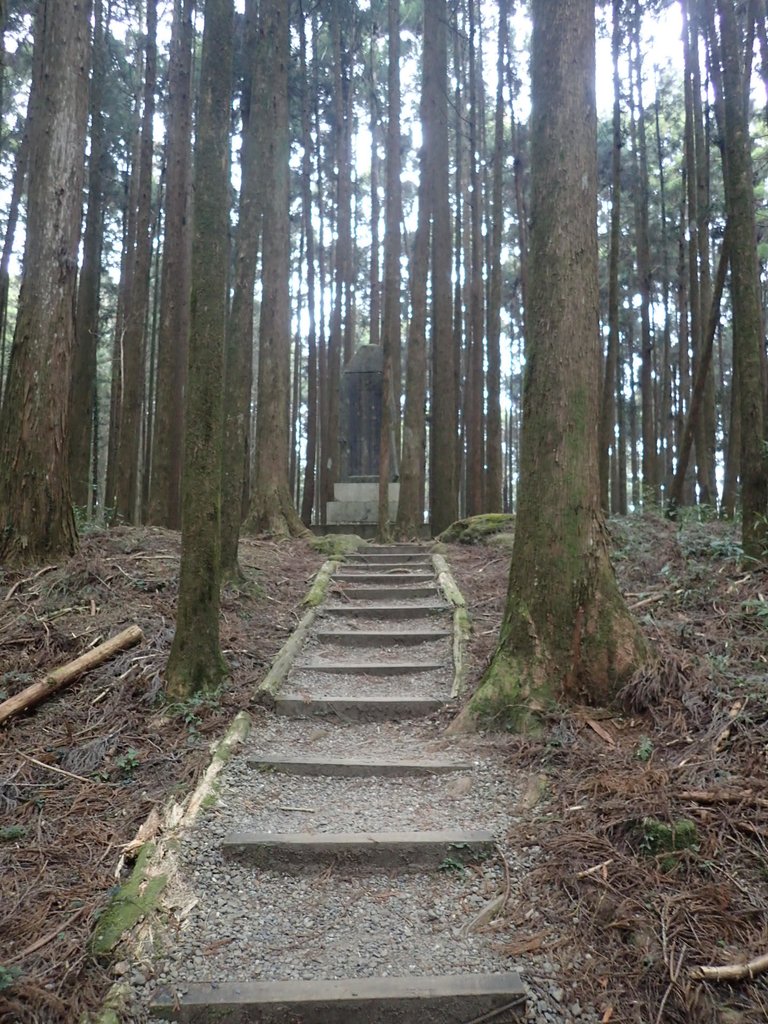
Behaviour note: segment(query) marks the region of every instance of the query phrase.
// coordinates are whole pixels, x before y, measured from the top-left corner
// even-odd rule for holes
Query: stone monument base
[[[329,526],[342,524],[352,526],[378,523],[378,494],[379,484],[375,481],[367,480],[365,481],[345,481],[334,484],[334,500],[327,504],[326,522]],[[399,496],[399,483],[389,483],[389,521],[395,521]]]

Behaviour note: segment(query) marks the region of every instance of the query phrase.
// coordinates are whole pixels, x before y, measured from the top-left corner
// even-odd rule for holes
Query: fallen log
[[[753,978],[757,975],[768,970],[768,954],[764,954],[753,959],[746,963],[729,964],[720,966],[701,966],[691,969],[690,977],[696,980],[723,981],[736,981]]]
[[[143,633],[139,626],[134,625],[95,647],[71,662],[53,671],[43,679],[33,684],[0,704],[0,723],[4,722],[14,714],[32,707],[90,670],[106,661],[115,654],[133,646],[143,639]]]

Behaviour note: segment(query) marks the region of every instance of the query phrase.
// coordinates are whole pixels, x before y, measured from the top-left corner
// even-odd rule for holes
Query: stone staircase
[[[408,803],[423,807],[414,786],[438,784],[474,769],[468,760],[425,753],[417,722],[439,710],[450,697],[452,678],[450,607],[441,600],[429,552],[412,544],[368,548],[350,557],[333,578],[327,600],[273,708],[274,715],[296,720],[294,749],[248,749],[243,756],[243,770],[289,794],[266,829],[236,780],[231,783],[232,801],[242,800],[244,811],[231,812],[216,835],[217,873],[234,872],[242,901],[242,930],[269,903],[268,878],[291,889],[307,886],[321,903],[321,891],[333,872],[339,889],[349,884],[367,894],[368,879],[378,872],[395,888],[446,867],[456,870],[494,857],[496,836],[486,828],[446,826],[447,813],[437,805],[409,816]],[[153,1019],[222,1024],[347,1024],[351,1022],[445,1024],[518,1021],[525,1017],[525,991],[517,973],[505,971],[441,970],[440,956],[434,958],[434,974],[355,976],[356,948],[369,945],[369,935],[357,936],[352,922],[356,896],[332,924],[339,960],[333,964],[333,943],[306,942],[306,958],[321,965],[298,979],[189,980],[155,991],[150,1009]],[[316,737],[327,743],[325,730],[356,738],[356,747],[346,756],[314,751]],[[356,812],[344,806],[367,785],[387,787],[381,805]],[[295,813],[312,826],[288,831],[276,826]],[[359,817],[374,818],[379,809],[381,829],[354,828]],[[383,926],[381,946],[401,941]],[[286,896],[284,930],[289,933],[299,924],[289,918]],[[337,978],[319,974],[327,960]],[[276,720],[273,746],[281,742],[280,723]],[[214,975],[215,955],[205,960]],[[349,935],[345,933],[344,913],[349,915]],[[256,728],[252,743],[263,742]],[[324,919],[319,903],[315,918]],[[298,791],[303,805],[293,804]],[[412,728],[412,734],[390,730]],[[417,941],[430,943],[428,934]]]

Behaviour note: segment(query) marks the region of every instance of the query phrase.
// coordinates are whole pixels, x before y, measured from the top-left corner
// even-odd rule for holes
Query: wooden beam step
[[[445,701],[437,698],[391,697],[344,697],[320,696],[306,700],[300,696],[278,696],[274,698],[274,711],[278,714],[289,717],[302,718],[317,716],[334,716],[345,721],[396,721],[429,716],[444,707]]]
[[[317,640],[321,643],[363,647],[378,646],[406,646],[443,640],[452,636],[451,632],[447,630],[435,630],[423,629],[421,630],[358,631],[352,630],[320,630],[315,635]]]
[[[377,676],[393,676],[408,675],[444,669],[446,665],[442,662],[394,662],[377,660],[379,661],[314,661],[295,665],[297,672],[302,670],[332,674],[347,674]]]
[[[175,986],[175,991],[162,989],[154,995],[150,1009],[154,1017],[184,1024],[243,1024],[330,1024],[401,1024],[405,1021],[418,1021],[422,1024],[462,1024],[474,1020],[486,1020],[501,1024],[524,1019],[526,1006],[525,990],[518,973],[480,974],[276,982],[185,983]]]
[[[373,869],[422,870],[436,869],[444,862],[470,863],[492,852],[495,841],[491,833],[483,830],[448,829],[436,831],[306,833],[233,832],[226,835],[221,844],[222,851],[263,869],[288,870],[319,866],[339,861]]]
[[[459,771],[472,771],[471,763],[437,759],[414,760],[386,759],[335,758],[324,756],[291,756],[265,755],[247,757],[247,764],[254,769],[292,775],[343,777],[401,777],[438,775]]]

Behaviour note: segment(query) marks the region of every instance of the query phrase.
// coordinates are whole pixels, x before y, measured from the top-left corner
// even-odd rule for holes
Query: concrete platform
[[[252,756],[247,759],[247,764],[254,769],[292,775],[343,777],[398,777],[425,776],[472,770],[472,765],[467,762],[440,760],[368,759],[270,755],[265,757]]]
[[[220,845],[223,853],[243,859],[263,869],[274,870],[296,869],[321,865],[339,861],[365,867],[404,870],[436,870],[447,858],[452,862],[470,863],[490,854],[494,847],[494,835],[484,830],[447,829],[438,831],[386,832],[303,833],[234,832],[227,834]]]
[[[300,697],[278,696],[274,699],[274,711],[278,714],[290,717],[301,718],[317,716],[333,716],[344,721],[396,721],[426,716],[434,713],[444,706],[445,701],[440,699],[401,697],[392,698],[362,697],[351,698],[335,697],[317,697],[307,700]]]
[[[421,1024],[466,1024],[473,1021],[490,1021],[499,1024],[525,1019],[526,992],[518,973],[511,972],[503,974],[346,979],[330,981],[282,982],[195,983],[179,986],[180,992],[160,990],[151,1002],[151,1013],[160,1019],[195,1024],[293,1024],[298,1020],[305,1024],[407,1024],[417,1021]]]

